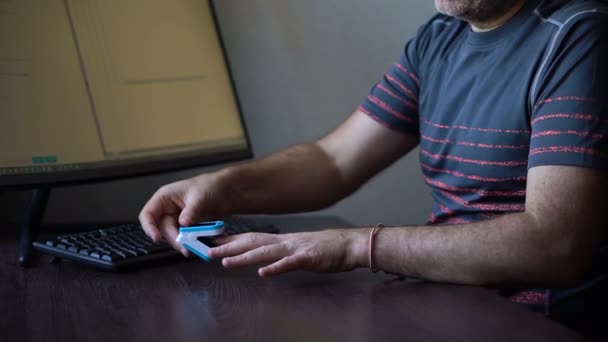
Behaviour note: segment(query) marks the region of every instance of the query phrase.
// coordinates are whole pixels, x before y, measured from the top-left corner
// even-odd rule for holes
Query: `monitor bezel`
[[[206,167],[251,159],[253,155],[250,138],[234,76],[228,52],[222,32],[220,19],[217,14],[215,0],[206,0],[211,12],[227,72],[237,108],[239,119],[243,129],[245,144],[244,148],[204,154],[192,155],[195,151],[184,156],[169,156],[161,160],[152,160],[140,162],[127,163],[123,165],[109,166],[102,166],[94,168],[72,171],[66,171],[47,173],[4,175],[0,176],[0,190],[25,189],[60,187],[91,183],[97,183],[116,180],[148,176],[171,172],[184,171],[192,169]]]

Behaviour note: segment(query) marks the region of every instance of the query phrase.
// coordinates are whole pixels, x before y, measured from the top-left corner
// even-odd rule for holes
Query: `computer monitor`
[[[224,50],[212,0],[1,0],[0,5],[0,188],[19,187],[34,188],[106,180],[175,170],[250,158],[251,150]]]

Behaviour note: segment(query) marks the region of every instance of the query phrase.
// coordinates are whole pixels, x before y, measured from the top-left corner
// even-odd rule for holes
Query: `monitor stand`
[[[19,257],[19,265],[23,267],[29,266],[29,262],[32,249],[32,241],[39,229],[46,207],[50,194],[52,188],[45,187],[39,188],[32,191],[32,196],[22,225],[20,234]]]

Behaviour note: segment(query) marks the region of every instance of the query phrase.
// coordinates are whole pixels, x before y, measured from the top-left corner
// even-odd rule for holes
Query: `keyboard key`
[[[123,260],[125,259],[125,257],[115,254],[110,254],[106,255],[103,255],[102,258],[104,260],[112,262],[114,261]]]
[[[136,251],[132,250],[125,250],[125,253],[128,255],[135,257],[139,255]]]
[[[111,247],[107,246],[102,247],[99,246],[95,247],[92,249],[103,253],[104,254],[110,254],[110,251]]]

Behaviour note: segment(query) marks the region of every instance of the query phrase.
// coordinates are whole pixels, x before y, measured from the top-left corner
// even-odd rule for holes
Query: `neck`
[[[469,21],[473,31],[476,32],[485,32],[493,30],[501,26],[507,22],[517,14],[525,4],[526,0],[521,0],[516,2],[512,7],[508,8],[505,12],[494,19],[479,22],[475,21]]]

